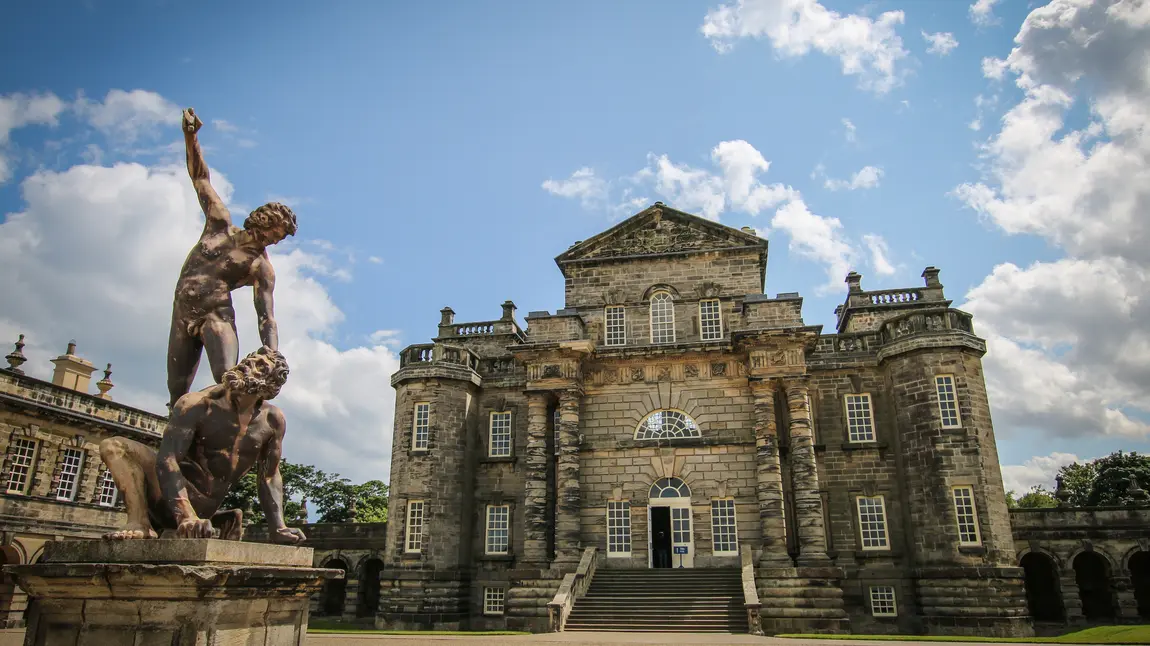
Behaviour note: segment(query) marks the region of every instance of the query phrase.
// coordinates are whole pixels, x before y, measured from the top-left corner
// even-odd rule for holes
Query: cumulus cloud
[[[50,93],[29,94],[23,93],[14,93],[0,96],[0,185],[6,183],[13,175],[13,164],[8,158],[6,150],[12,131],[33,124],[55,126],[58,122],[58,117],[67,105],[54,94]]]
[[[997,21],[992,11],[994,6],[1000,0],[978,0],[969,6],[968,11],[971,21],[978,26],[985,26],[993,24]]]
[[[542,184],[543,189],[557,196],[571,198],[578,198],[585,208],[592,208],[606,198],[607,192],[607,183],[602,179],[598,177],[593,169],[588,167],[583,167],[573,172],[570,177],[564,180],[547,179]]]
[[[164,361],[173,287],[182,261],[202,230],[203,219],[184,168],[120,163],[109,166],[81,164],[60,172],[40,171],[22,181],[23,206],[0,223],[0,297],[7,305],[0,319],[0,332],[13,340],[19,331],[28,335],[28,373],[45,379],[50,373],[48,359],[60,353],[69,338],[77,339],[81,354],[98,364],[114,363],[115,400],[162,413],[166,395]],[[284,455],[359,480],[387,478],[394,399],[388,378],[398,367],[398,357],[383,337],[361,347],[338,349],[328,339],[336,333],[344,316],[319,279],[336,271],[336,261],[321,252],[306,251],[290,240],[272,249],[270,256],[277,273],[276,310],[281,346],[293,373],[275,403],[284,409],[289,423]],[[233,292],[242,353],[259,347],[251,287]],[[226,201],[233,191],[224,174],[215,169],[212,182]],[[205,387],[212,381],[205,362],[201,365],[195,388]],[[301,235],[307,235],[307,215],[301,213]]]
[[[1081,463],[1092,460],[1093,458],[1084,459],[1074,454],[1059,452],[1055,452],[1045,456],[1035,456],[1019,465],[1002,465],[1001,469],[1005,490],[1014,491],[1017,496],[1021,496],[1035,486],[1040,485],[1053,492],[1055,485],[1055,477],[1062,467],[1076,462]]]
[[[895,269],[889,260],[889,249],[885,239],[880,236],[872,234],[867,234],[862,236],[863,242],[870,254],[872,266],[879,275],[894,275]]]
[[[142,136],[154,133],[160,126],[178,126],[181,118],[181,108],[155,92],[139,89],[128,91],[114,89],[109,91],[102,101],[93,101],[82,96],[76,100],[75,107],[76,111],[88,120],[91,125],[105,134],[127,144],[133,143]]]
[[[1056,0],[1028,15],[1007,58],[984,60],[984,75],[993,79],[1013,78],[1023,97],[1002,116],[1000,129],[982,148],[983,179],[958,186],[953,194],[990,224],[1009,234],[1038,236],[1063,251],[1065,257],[1021,267],[1009,263],[1000,266],[969,293],[963,308],[973,313],[989,345],[986,373],[997,420],[1006,420],[1005,428],[1026,426],[1061,437],[1116,436],[1146,438],[1150,428],[1143,420],[1150,409],[1150,337],[1144,322],[1150,314],[1150,170],[1150,63],[1150,15],[1142,3],[1092,3],[1085,0]],[[1089,109],[1085,123],[1067,122],[1067,113],[1078,103]]]
[[[849,180],[826,178],[824,182],[824,187],[832,191],[845,190],[850,190],[869,189],[877,187],[883,174],[882,169],[877,167],[868,165],[851,175]]]
[[[828,9],[816,0],[738,0],[708,11],[700,30],[718,52],[730,51],[736,41],[744,38],[767,39],[778,56],[785,58],[804,56],[813,49],[825,55],[838,58],[844,75],[858,76],[861,87],[882,94],[900,83],[901,72],[895,67],[908,54],[895,28],[903,23],[905,17],[902,11],[887,11],[874,18],[859,14],[842,14]]]
[[[857,128],[849,118],[843,118],[841,122],[845,130],[845,138],[848,143],[855,143],[857,140]]]
[[[823,265],[827,276],[827,282],[815,288],[816,294],[821,295],[843,290],[843,279],[858,260],[858,251],[845,237],[841,221],[837,218],[815,215],[801,199],[795,199],[778,209],[770,224],[772,228],[787,232],[790,238],[787,248],[797,254]]]
[[[936,54],[940,56],[946,56],[959,45],[952,32],[942,32],[928,33],[921,30],[921,35],[928,43],[927,53]]]

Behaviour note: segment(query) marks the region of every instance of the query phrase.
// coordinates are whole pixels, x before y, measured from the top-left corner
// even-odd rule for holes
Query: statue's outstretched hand
[[[210,520],[200,519],[188,519],[179,523],[176,532],[177,537],[182,538],[213,538],[213,529]]]
[[[271,537],[273,542],[277,544],[296,544],[304,541],[307,538],[299,528],[285,527],[276,531]]]
[[[188,108],[183,111],[182,123],[184,131],[191,134],[196,134],[202,126],[204,124],[195,113],[193,108]]]

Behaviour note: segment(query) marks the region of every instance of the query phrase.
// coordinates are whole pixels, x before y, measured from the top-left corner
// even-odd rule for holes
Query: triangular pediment
[[[658,202],[621,223],[585,241],[577,243],[555,259],[560,266],[573,262],[676,253],[703,252],[730,249],[745,249],[749,247],[760,247],[766,252],[767,241],[749,232],[722,225],[694,215],[673,209]]]

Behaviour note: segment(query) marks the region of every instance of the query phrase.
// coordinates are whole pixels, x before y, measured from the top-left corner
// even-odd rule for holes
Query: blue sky
[[[195,225],[194,203],[179,185],[178,107],[194,106],[207,124],[200,135],[216,177],[229,184],[235,217],[273,197],[288,200],[300,216],[300,233],[281,250],[279,302],[302,363],[284,405],[302,424],[287,455],[362,479],[386,474],[392,393],[386,382],[398,347],[433,337],[440,307],[451,305],[460,321],[498,318],[500,302],[511,297],[521,313],[562,307],[562,281],[553,256],[656,200],[702,215],[707,200],[723,202],[709,215],[730,226],[754,226],[771,240],[766,292],[800,291],[807,323],[833,328],[833,309],[845,296],[844,268],[861,272],[866,290],[920,285],[922,268],[934,264],[957,307],[971,301],[977,330],[992,340],[987,362],[1001,460],[1020,485],[1045,479],[1067,456],[1094,457],[1118,448],[1147,450],[1147,372],[1111,362],[1144,356],[1147,338],[1131,314],[1145,305],[1146,284],[1124,280],[1122,272],[1146,269],[1146,258],[1088,232],[1119,230],[1138,208],[1092,201],[1110,178],[1140,174],[1144,162],[1091,159],[1091,138],[1068,152],[1065,137],[1099,122],[1104,143],[1120,140],[1121,117],[1091,109],[1102,99],[1141,100],[1145,88],[1100,63],[1085,45],[1045,61],[1039,29],[1014,42],[1028,16],[1084,5],[1081,20],[1096,20],[1110,3],[1060,0],[1048,6],[1018,2],[840,2],[747,0],[738,2],[428,3],[241,3],[233,7],[151,1],[9,6],[0,38],[0,143],[9,172],[0,174],[0,246],[16,279],[0,290],[12,309],[0,314],[0,334],[27,333],[44,363],[74,336],[92,361],[117,363],[119,400],[155,409],[162,396],[162,351],[169,300],[132,302],[169,289],[190,240],[174,234]],[[137,230],[156,226],[164,258],[121,261],[134,248],[109,229]],[[732,194],[737,170],[787,196],[756,207]],[[58,241],[74,224],[82,242],[105,241],[98,253],[57,263]],[[1091,344],[1087,337],[1102,328],[1074,308],[1103,317],[1121,343]],[[1032,108],[1037,86],[1065,90],[1071,101]],[[1144,57],[1147,32],[1110,22],[1112,28]],[[78,276],[94,282],[71,299],[45,296]],[[932,51],[925,34],[948,34],[957,44]],[[381,446],[365,457],[347,446],[358,439]],[[1101,288],[1108,279],[1130,290],[1125,296]],[[1052,111],[1060,122],[1048,133],[1041,117]],[[241,324],[241,338],[248,345],[256,328]],[[1083,176],[1098,178],[1098,187],[1076,185]],[[1133,190],[1131,203],[1145,205],[1145,192]],[[1070,205],[1055,214],[1045,199]],[[1123,143],[1137,154],[1146,142]],[[132,287],[142,272],[153,282]]]

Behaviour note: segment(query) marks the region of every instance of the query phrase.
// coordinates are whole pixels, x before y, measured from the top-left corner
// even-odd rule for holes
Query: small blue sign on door
[[[688,546],[674,546],[674,554],[680,555],[684,555],[688,554],[688,550],[689,550]]]

